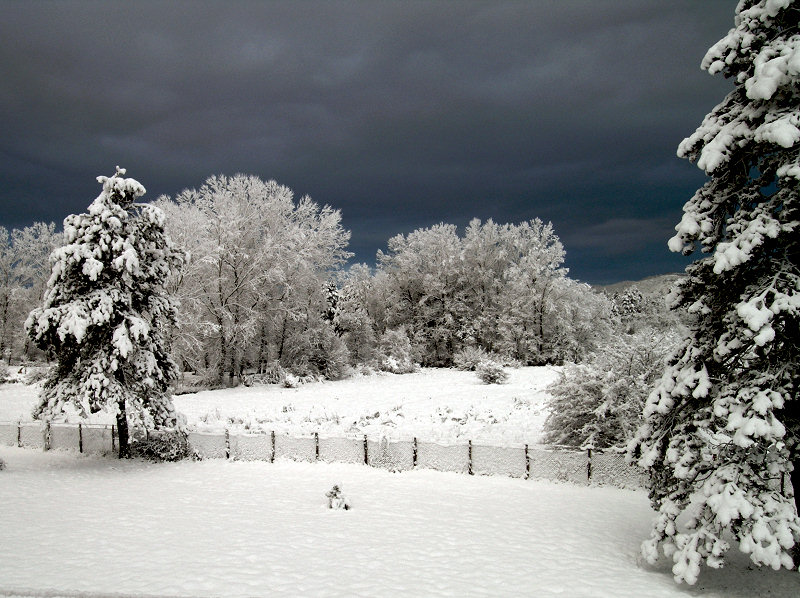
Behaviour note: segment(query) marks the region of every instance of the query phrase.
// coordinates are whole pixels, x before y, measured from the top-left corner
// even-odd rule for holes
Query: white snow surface
[[[704,570],[695,587],[676,586],[666,560],[652,566],[642,564],[638,544],[648,535],[652,515],[645,492],[493,477],[470,476],[424,470],[396,474],[362,465],[212,461],[154,464],[1,446],[0,455],[8,467],[0,473],[0,596],[307,596],[346,597],[421,596],[654,597],[792,597],[800,595],[800,577],[796,572],[755,569],[733,548],[730,562],[723,570]],[[327,509],[326,492],[338,483],[352,508],[348,511]]]
[[[548,411],[545,404],[549,397],[546,388],[559,377],[560,367],[526,367],[509,369],[510,379],[504,384],[487,385],[480,381],[475,373],[451,369],[424,369],[415,373],[401,375],[382,373],[332,382],[328,381],[309,383],[293,389],[271,384],[201,392],[173,397],[176,410],[185,414],[190,428],[203,430],[228,429],[233,433],[276,432],[299,436],[317,433],[330,437],[351,437],[363,435],[401,440],[415,437],[425,441],[454,442],[469,439],[480,443],[500,446],[538,443]],[[31,421],[31,411],[37,400],[37,388],[18,384],[0,385],[0,421]],[[114,423],[114,414],[97,414],[90,419],[92,423]],[[77,422],[78,418],[73,414],[67,419]]]

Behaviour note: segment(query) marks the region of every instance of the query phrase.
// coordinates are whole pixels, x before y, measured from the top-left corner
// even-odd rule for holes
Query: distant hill
[[[686,275],[674,273],[648,277],[638,281],[624,281],[608,285],[597,285],[593,288],[606,292],[609,296],[615,293],[621,293],[635,285],[643,295],[656,296],[665,296],[676,282]]]

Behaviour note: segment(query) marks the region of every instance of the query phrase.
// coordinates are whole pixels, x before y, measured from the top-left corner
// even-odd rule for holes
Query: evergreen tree
[[[668,246],[689,256],[698,244],[709,255],[687,267],[688,278],[677,287],[673,304],[686,307],[694,317],[690,335],[675,354],[644,408],[645,422],[631,448],[639,463],[650,470],[650,497],[658,513],[651,539],[643,545],[643,554],[651,562],[657,558],[659,546],[674,561],[673,572],[677,581],[696,582],[701,563],[720,568],[729,545],[724,536],[729,532],[756,565],[792,568],[791,550],[800,540],[800,523],[790,487],[800,496],[799,464],[800,416],[797,403],[800,386],[800,265],[798,186],[800,179],[800,7],[796,0],[742,0],[736,8],[735,27],[707,53],[701,66],[712,74],[721,73],[735,81],[735,89],[705,118],[701,126],[679,146],[678,155],[695,162],[710,178],[684,207],[683,218]]]
[[[176,366],[170,358],[164,340],[165,328],[175,320],[175,305],[163,289],[170,272],[182,262],[182,254],[174,249],[164,232],[164,218],[161,211],[152,206],[134,203],[145,191],[144,187],[132,178],[122,178],[126,171],[118,168],[113,177],[97,177],[104,189],[84,214],[68,216],[64,222],[64,245],[51,254],[52,272],[43,306],[33,310],[26,323],[26,329],[36,345],[52,354],[57,362],[43,388],[40,402],[34,412],[35,417],[48,419],[59,415],[70,404],[83,416],[105,410],[115,412],[118,425],[121,457],[130,457],[128,423],[149,428],[177,426],[178,418],[171,401],[169,388],[176,376]]]

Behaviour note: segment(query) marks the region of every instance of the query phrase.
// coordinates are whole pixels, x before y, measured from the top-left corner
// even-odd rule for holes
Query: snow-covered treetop
[[[742,0],[737,7],[735,27],[709,50],[700,65],[712,75],[720,73],[736,81],[737,89],[709,114],[695,133],[680,144],[678,151],[679,157],[696,160],[699,167],[709,174],[726,164],[736,152],[752,143],[773,144],[783,148],[790,148],[800,142],[800,118],[797,83],[800,72],[800,31],[798,27],[800,7],[795,6],[796,0]],[[791,176],[800,180],[800,166],[795,162],[794,166],[788,165],[778,176]],[[742,92],[750,102],[739,96]]]
[[[102,176],[97,176],[97,181],[103,185],[103,190],[101,194],[90,206],[88,210],[90,214],[94,215],[103,210],[102,206],[106,201],[110,200],[124,207],[128,206],[139,197],[143,196],[146,192],[145,188],[136,180],[132,178],[122,178],[126,172],[126,169],[117,166],[115,175],[110,177]]]

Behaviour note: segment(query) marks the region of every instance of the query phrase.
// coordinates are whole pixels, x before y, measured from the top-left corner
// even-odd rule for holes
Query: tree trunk
[[[260,339],[258,357],[258,367],[259,373],[263,374],[267,363],[269,362],[268,355],[269,349],[267,327],[266,322],[262,322],[260,329]]]
[[[221,320],[218,320],[220,325],[219,350],[219,359],[217,377],[220,384],[225,384],[226,363],[228,356],[228,344],[225,335],[225,331]]]
[[[126,409],[124,399],[118,402],[117,424],[119,445],[119,459],[126,459],[131,457],[128,426]]]
[[[278,351],[277,359],[280,363],[283,354],[286,335],[286,330],[288,314],[284,313],[284,319],[283,319],[281,335]]]
[[[790,479],[793,487],[794,495],[794,500],[796,509],[796,513],[800,516],[800,456],[793,461],[793,470],[790,474]]]

